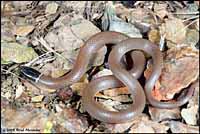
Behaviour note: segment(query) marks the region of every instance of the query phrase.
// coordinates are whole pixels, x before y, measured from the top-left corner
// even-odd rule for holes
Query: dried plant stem
[[[185,20],[182,21],[184,22],[188,21],[192,19],[196,19],[199,18],[199,15],[195,16],[193,16]]]
[[[26,64],[24,65],[27,66],[31,66],[31,65],[42,57],[47,55],[48,54],[53,52],[50,51],[48,52],[47,52],[37,57]]]
[[[198,10],[197,12],[194,12],[182,13],[181,12],[171,13],[170,14],[183,15],[194,15],[199,14]]]

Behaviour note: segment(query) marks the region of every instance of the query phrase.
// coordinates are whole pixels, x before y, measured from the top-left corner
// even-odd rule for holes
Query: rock
[[[149,108],[149,112],[152,120],[155,121],[159,122],[165,120],[175,119],[179,119],[181,118],[180,114],[180,110],[179,108],[173,109],[161,109],[153,107],[150,106]]]

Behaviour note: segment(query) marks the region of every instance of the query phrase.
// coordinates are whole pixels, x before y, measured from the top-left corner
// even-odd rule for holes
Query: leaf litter
[[[199,129],[199,87],[198,83],[199,69],[199,11],[199,2],[194,2],[162,1],[157,2],[151,1],[115,2],[91,1],[73,2],[57,1],[53,2],[47,1],[42,1],[38,2],[34,1],[24,2],[16,1],[10,2],[2,1],[1,32],[1,69],[2,73],[1,86],[1,97],[2,131],[7,131],[6,128],[15,128],[17,132],[30,132],[49,133],[53,132],[88,133],[104,132],[111,133],[123,132],[134,133],[144,132],[161,133],[184,133],[188,132],[197,133]],[[88,67],[88,71],[80,81],[60,90],[52,89],[32,84],[22,78],[18,75],[18,67],[21,65],[27,65],[37,69],[44,74],[55,78],[64,75],[72,69],[79,51],[81,47],[88,38],[101,31],[116,31],[124,33],[132,37],[144,38],[148,39],[161,47],[161,44],[164,58],[164,62],[161,75],[154,88],[153,95],[157,100],[171,100],[177,94],[191,85],[196,83],[194,95],[186,105],[176,109],[161,109],[155,108],[147,104],[145,109],[142,114],[130,122],[119,124],[109,124],[98,121],[90,116],[83,108],[81,104],[81,97],[83,91],[91,80],[103,76],[112,74],[105,62],[108,51],[106,47],[101,48]],[[112,111],[119,111],[128,107],[132,102],[131,96],[127,87],[123,87],[105,90],[96,94],[96,99],[99,104]],[[147,79],[151,71],[151,60],[149,60],[144,75]]]

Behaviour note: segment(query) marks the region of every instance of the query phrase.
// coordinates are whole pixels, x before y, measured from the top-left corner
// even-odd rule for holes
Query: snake
[[[163,59],[162,54],[157,45],[153,43],[148,40],[140,38],[131,38],[123,33],[111,31],[103,31],[105,32],[100,32],[90,37],[80,49],[79,53],[73,67],[70,72],[59,78],[55,78],[41,74],[40,72],[32,68],[26,66],[22,66],[20,70],[22,75],[29,80],[37,84],[56,89],[63,88],[72,84],[79,81],[83,75],[87,72],[87,68],[91,60],[97,53],[100,49],[106,45],[113,45],[112,49],[108,57],[109,68],[113,73],[113,75],[104,76],[95,79],[91,81],[83,91],[82,98],[82,103],[85,110],[93,117],[101,121],[111,123],[121,123],[133,120],[137,116],[142,113],[144,109],[146,104],[146,99],[153,107],[172,109],[181,106],[187,102],[193,96],[194,88],[190,87],[185,95],[175,101],[171,102],[164,102],[156,100],[152,95],[152,91],[156,82],[159,78],[161,74],[162,70]],[[101,91],[110,88],[114,88],[121,87],[123,86],[127,86],[132,96],[133,102],[127,109],[118,111],[110,111],[106,109],[96,101],[94,98],[97,93]],[[138,79],[141,75],[145,67],[145,58],[144,53],[150,55],[153,61],[153,70],[150,77],[145,81],[144,89],[139,82]],[[126,63],[125,58],[125,54],[130,53],[133,63],[131,70],[127,70],[124,64]]]

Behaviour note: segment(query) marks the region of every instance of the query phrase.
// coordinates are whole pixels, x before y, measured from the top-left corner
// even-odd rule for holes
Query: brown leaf
[[[71,98],[73,93],[72,92],[70,89],[60,89],[57,93],[58,97],[62,100],[65,101],[70,99]]]
[[[82,19],[80,23],[72,25],[71,30],[72,28],[73,33],[83,40],[86,41],[88,39],[93,35],[100,32],[99,28],[98,28],[89,21],[84,19]],[[85,29],[86,27],[87,29],[87,30]]]
[[[183,119],[184,119],[187,124],[192,125],[197,125],[197,123],[199,119],[199,110],[198,112],[199,108],[199,80],[196,81],[196,82],[191,85],[192,86],[194,86],[195,90],[193,96],[189,101],[189,105],[188,103],[187,108],[183,108],[181,112],[181,115]]]
[[[4,109],[3,114],[3,124],[4,128],[12,128],[14,129],[13,132],[18,132],[16,133],[24,132],[28,133],[33,132],[33,133],[37,132],[41,132],[40,133],[44,132],[45,127],[45,123],[49,120],[51,120],[51,116],[47,116],[46,111],[37,109],[33,110],[29,110],[25,108],[17,109],[12,108],[8,107]]]
[[[159,44],[160,40],[160,34],[158,30],[154,29],[153,29],[148,33],[148,37],[150,41],[156,44]]]
[[[26,25],[24,26],[17,26],[15,30],[14,28],[14,34],[17,35],[22,36],[26,36],[35,29],[35,27],[31,25]]]
[[[174,119],[178,119],[182,118],[180,116],[180,109],[176,108],[177,109],[161,109],[153,107],[149,107],[149,112],[152,120],[155,121],[159,122],[165,120]]]
[[[186,35],[186,30],[188,29],[186,29],[184,24],[183,24],[182,20],[174,18],[172,19],[165,20],[167,21],[161,25],[163,26],[160,27],[160,34],[165,37],[166,37],[166,39],[171,41],[175,43],[183,43],[181,42],[185,39]]]
[[[185,109],[187,108],[183,108],[181,112],[181,115],[186,122],[187,124],[192,125],[196,125],[197,123],[197,116],[196,116],[198,113],[198,107],[199,109],[198,105],[193,106],[192,107]]]
[[[53,2],[51,3],[49,3],[46,7],[45,13],[48,14],[52,14],[56,13],[58,6],[58,4]]]
[[[62,109],[64,110],[60,112],[55,114],[55,123],[57,127],[63,127],[63,128],[71,133],[83,133],[88,127],[88,123],[85,117],[78,115],[78,114],[75,110],[66,108],[64,109]],[[61,132],[63,132],[62,130]]]
[[[169,6],[165,3],[163,3],[161,4],[155,3],[154,8],[154,13],[155,11],[156,15],[160,17],[160,19],[164,19],[163,18],[168,15],[167,6]]]
[[[31,101],[34,102],[41,102],[44,97],[43,95],[37,95],[39,96],[35,96],[31,98]]]
[[[168,123],[170,128],[173,134],[174,133],[199,133],[199,126],[193,126],[187,125],[177,121],[171,121]]]
[[[164,60],[164,63],[161,75],[155,86],[155,91],[154,89],[153,94],[157,100],[168,100],[172,99],[175,94],[180,92],[183,89],[187,87],[193,82],[197,79],[199,72],[199,63],[198,52],[186,47],[181,47],[183,48],[177,48],[171,49],[167,51],[167,55]],[[145,72],[145,77],[148,78],[151,73],[151,69],[147,69]]]
[[[166,132],[169,128],[166,126],[162,124],[149,120],[148,116],[144,114],[140,114],[142,115],[137,116],[133,121],[125,123],[117,124],[109,124],[105,123],[105,127],[113,133],[121,133],[125,131],[130,128],[130,131],[127,132],[131,133],[137,133],[141,132],[143,133],[147,132],[151,131],[149,132],[160,133],[166,133]]]
[[[75,83],[70,86],[71,87],[73,92],[78,94],[78,95],[82,96],[82,93],[84,89],[85,89],[88,84],[83,82],[77,82],[79,83]]]

